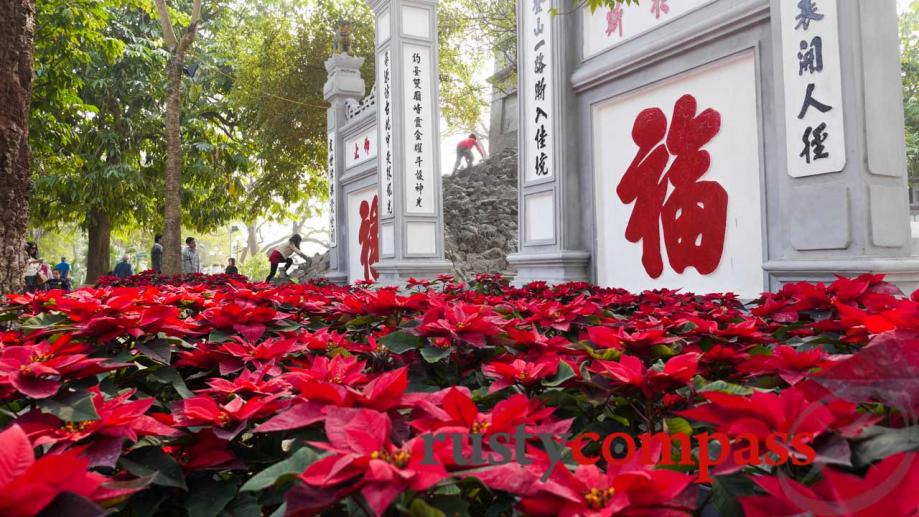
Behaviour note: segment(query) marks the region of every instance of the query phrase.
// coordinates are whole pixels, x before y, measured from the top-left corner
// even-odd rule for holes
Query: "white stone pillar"
[[[350,223],[347,219],[346,202],[341,186],[341,179],[344,168],[343,138],[340,130],[346,122],[345,101],[360,101],[365,95],[365,84],[359,72],[365,58],[355,57],[345,54],[335,54],[326,61],[325,66],[328,73],[328,78],[324,86],[324,98],[331,104],[327,114],[327,148],[329,152],[327,160],[327,175],[329,183],[330,233],[330,261],[329,270],[324,276],[330,281],[342,284],[348,283],[348,255],[347,236],[349,231],[357,231],[360,221]]]
[[[575,98],[568,79],[578,61],[575,40],[577,16],[554,16],[550,10],[567,11],[573,7],[568,0],[528,0],[517,2],[518,26],[518,99],[520,113],[518,131],[519,244],[518,252],[507,259],[517,269],[516,284],[540,280],[552,282],[581,281],[589,280],[590,253],[584,238],[578,169],[577,142],[578,135]]]
[[[777,126],[779,149],[775,157],[785,167],[779,182],[779,199],[769,231],[772,241],[778,241],[764,267],[769,275],[771,289],[795,280],[832,281],[834,274],[852,275],[864,272],[885,273],[890,280],[909,290],[919,286],[919,260],[911,238],[896,4],[894,0],[822,0],[806,3],[772,0],[772,24],[777,110],[784,123]]]
[[[444,259],[443,219],[439,138],[439,84],[438,71],[437,0],[367,0],[376,17],[376,35],[377,105],[380,149],[379,157],[380,190],[379,201],[380,229],[380,261],[375,267],[379,274],[378,283],[385,285],[399,285],[409,278],[428,278],[451,271],[451,264]]]

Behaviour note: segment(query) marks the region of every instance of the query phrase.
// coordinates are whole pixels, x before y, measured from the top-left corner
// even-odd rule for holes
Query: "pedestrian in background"
[[[152,266],[152,270],[157,273],[162,273],[162,261],[164,250],[163,246],[160,243],[162,236],[158,234],[154,236],[154,243],[150,251]]]
[[[122,258],[121,262],[118,263],[114,269],[113,274],[120,278],[126,278],[133,275],[133,269],[130,263],[130,256],[126,253]]]
[[[71,269],[71,265],[67,263],[66,257],[61,257],[60,261],[61,262],[54,266],[54,270],[59,271],[61,279],[65,279],[69,278]]]
[[[38,248],[36,243],[32,242],[27,242],[25,246],[26,258],[26,266],[23,274],[25,286],[27,292],[34,292],[38,290],[43,281],[40,277],[42,262],[38,257]]]
[[[228,264],[225,270],[225,274],[231,275],[238,275],[239,271],[237,267],[235,258],[228,258]]]
[[[196,249],[196,240],[192,237],[187,237],[185,241],[186,245],[182,252],[182,272],[186,274],[194,273],[198,273],[201,271],[200,266],[200,258]]]
[[[292,255],[296,253],[306,260],[308,258],[300,251],[299,247],[302,241],[302,237],[298,234],[294,234],[285,244],[273,249],[269,253],[269,261],[271,268],[268,276],[265,282],[271,282],[278,270],[280,264],[284,264],[283,272],[286,274],[287,269],[291,267],[293,263]]]

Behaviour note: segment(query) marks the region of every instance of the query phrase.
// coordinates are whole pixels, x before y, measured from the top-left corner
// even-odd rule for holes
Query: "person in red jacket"
[[[453,173],[456,173],[460,166],[463,159],[465,159],[467,164],[466,168],[471,167],[474,159],[472,148],[476,148],[483,159],[485,158],[485,152],[483,147],[475,134],[471,134],[466,138],[458,143],[456,151],[457,155]]]

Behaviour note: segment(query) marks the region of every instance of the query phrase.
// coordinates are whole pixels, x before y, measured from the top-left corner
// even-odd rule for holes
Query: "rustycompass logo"
[[[594,431],[574,434],[529,433],[524,425],[519,425],[511,432],[482,433],[444,432],[424,435],[424,465],[434,465],[440,462],[436,450],[447,444],[453,462],[458,465],[501,465],[515,462],[524,466],[534,464],[528,453],[531,444],[539,443],[548,460],[547,468],[540,480],[546,482],[560,463],[574,463],[580,465],[595,465],[602,459],[610,466],[630,464],[638,460],[642,463],[664,466],[698,467],[697,483],[711,483],[712,473],[722,467],[733,470],[748,466],[767,465],[773,467],[786,465],[803,466],[812,464],[816,458],[816,452],[810,444],[815,436],[809,433],[792,434],[777,432],[760,435],[753,433],[743,433],[733,440],[725,433],[646,433],[639,435],[637,440],[630,434],[618,432],[602,436]]]

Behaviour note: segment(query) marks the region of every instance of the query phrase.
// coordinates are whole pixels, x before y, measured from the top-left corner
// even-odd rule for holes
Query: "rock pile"
[[[517,162],[517,149],[508,148],[471,168],[458,171],[455,175],[443,177],[444,218],[445,222],[445,255],[454,265],[454,271],[460,278],[471,279],[477,273],[497,273],[514,274],[507,261],[508,255],[516,252],[518,235]]]
[[[443,176],[443,189],[445,229],[445,257],[453,263],[455,273],[459,278],[469,280],[479,273],[500,273],[512,275],[513,271],[507,261],[507,256],[516,252],[518,239],[517,154],[516,149],[508,148],[471,168],[458,171],[455,175]],[[292,272],[291,277],[306,279],[322,277],[329,267],[328,253],[318,254],[300,266],[296,272]]]

